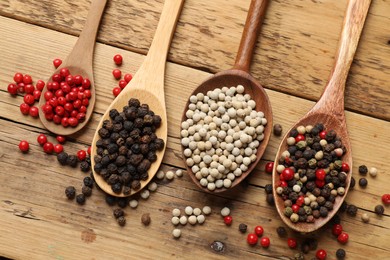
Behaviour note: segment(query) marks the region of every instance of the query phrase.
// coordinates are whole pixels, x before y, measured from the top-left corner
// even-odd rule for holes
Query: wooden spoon
[[[45,117],[43,110],[39,109],[39,117],[43,125],[50,131],[59,135],[69,135],[78,131],[86,125],[92,114],[95,102],[95,93],[96,91],[93,78],[93,71],[92,66],[94,47],[99,24],[106,4],[107,0],[93,0],[83,29],[77,41],[70,54],[62,64],[53,74],[58,74],[62,68],[68,68],[72,75],[80,75],[90,80],[91,84],[91,95],[87,109],[85,120],[77,125],[76,127],[64,127],[60,124],[56,124],[52,121],[48,121]],[[39,104],[40,109],[46,102],[43,95],[47,90],[47,83],[43,89]],[[50,77],[48,82],[52,82],[52,77]]]
[[[243,85],[245,89],[245,94],[250,94],[251,98],[256,102],[256,110],[264,112],[265,117],[268,121],[264,133],[264,138],[257,149],[256,161],[251,163],[247,171],[243,172],[241,176],[236,178],[232,183],[231,189],[242,181],[255,167],[261,158],[266,148],[271,134],[272,122],[272,108],[268,97],[262,86],[249,74],[249,70],[254,50],[262,22],[264,18],[268,0],[253,0],[250,5],[243,34],[241,40],[235,63],[232,69],[220,72],[212,76],[202,83],[193,91],[191,95],[195,95],[198,93],[206,94],[210,90],[217,88]],[[184,148],[182,145],[182,151],[183,157],[187,171],[192,180],[198,187],[206,192],[213,193],[222,192],[228,190],[224,187],[211,191],[205,187],[201,186],[191,169],[186,163],[186,158],[184,155]],[[188,101],[182,116],[182,122],[187,119],[185,114],[188,108],[190,102]]]
[[[347,129],[344,111],[344,92],[346,79],[358,44],[359,39],[369,7],[371,0],[350,0],[346,12],[343,27],[334,65],[327,85],[320,99],[311,110],[288,131],[284,137],[279,147],[275,160],[275,165],[273,171],[273,191],[277,210],[283,221],[291,228],[297,231],[304,233],[315,231],[327,223],[336,213],[344,200],[349,189],[352,173],[348,174],[344,195],[336,197],[333,210],[329,212],[328,217],[316,219],[314,223],[305,223],[301,222],[295,223],[291,222],[289,218],[284,215],[284,203],[282,198],[276,194],[276,184],[279,180],[279,175],[276,170],[277,163],[283,151],[287,150],[286,140],[290,131],[298,126],[314,125],[317,123],[323,123],[326,129],[330,130],[334,129],[346,148],[347,152],[343,156],[343,162],[347,162],[352,170],[352,159],[351,146]]]
[[[102,126],[104,120],[109,119],[109,111],[114,108],[121,112],[124,106],[127,106],[130,98],[135,98],[139,99],[141,103],[148,104],[150,109],[162,118],[161,126],[156,131],[156,135],[165,141],[165,145],[163,150],[157,152],[157,160],[153,162],[148,172],[148,179],[141,182],[141,188],[136,191],[132,189],[130,194],[126,195],[122,193],[118,194],[113,192],[110,185],[98,174],[93,169],[93,173],[96,182],[102,190],[114,196],[121,197],[129,196],[139,191],[147,185],[154,176],[158,169],[162,161],[166,146],[167,138],[167,121],[164,92],[164,79],[166,58],[175,27],[183,5],[184,0],[166,0],[162,12],[155,35],[148,53],[142,65],[129,83],[110,105],[102,117],[95,133],[92,143],[92,147],[91,154],[93,159],[96,154],[96,143],[100,138],[98,131]],[[92,170],[94,167],[94,161],[92,158]]]

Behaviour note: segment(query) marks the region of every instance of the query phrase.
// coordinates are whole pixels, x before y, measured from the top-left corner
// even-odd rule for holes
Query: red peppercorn
[[[24,93],[25,91],[24,86],[25,88],[25,84],[22,82],[20,83],[18,83],[18,93]]]
[[[325,131],[321,131],[319,134],[319,135],[321,139],[325,139],[326,137],[327,132],[324,130]]]
[[[89,91],[88,89],[84,91],[84,95],[86,99],[87,97],[89,99],[91,96],[92,95],[90,89]]]
[[[120,87],[116,87],[114,88],[113,88],[112,92],[115,97],[116,97],[120,94],[121,90],[121,88]]]
[[[299,196],[297,200],[296,199],[296,203],[298,206],[302,206],[304,202],[304,196]]]
[[[112,72],[113,75],[116,80],[117,78],[117,80],[121,78],[121,70],[117,69],[114,69]]]
[[[124,80],[120,80],[118,83],[119,87],[122,89],[124,89],[128,83]]]
[[[305,140],[305,136],[302,134],[298,134],[295,138],[295,142],[298,143],[300,141],[304,141]]]
[[[267,164],[266,162],[265,168],[265,172],[268,173],[272,173],[274,165],[274,162],[268,162]]]
[[[68,117],[68,122],[70,126],[74,127],[78,125],[78,119],[74,117],[70,117],[69,119]]]
[[[84,88],[85,89],[89,89],[91,85],[91,83],[89,79],[87,78],[85,78],[84,80],[83,78],[82,85]]]
[[[39,90],[34,90],[33,95],[34,99],[38,101],[39,100],[41,95],[41,91]]]
[[[18,86],[12,83],[8,85],[7,90],[11,95],[16,95],[18,92]]]
[[[263,230],[262,226],[256,226],[254,230],[255,234],[260,237],[260,235],[261,237],[264,231],[264,228]]]
[[[14,78],[13,78],[16,84],[17,83],[22,83],[23,81],[23,74],[21,73],[15,73]]]
[[[60,71],[60,75],[64,78],[66,78],[69,74],[70,76],[70,72],[68,68],[61,68]]]
[[[317,169],[316,172],[316,178],[317,180],[321,180],[321,181],[325,179],[326,173],[324,169]]]
[[[62,64],[62,60],[58,58],[57,58],[53,60],[53,64],[56,69]]]
[[[299,209],[300,209],[300,206],[296,204],[293,204],[291,207],[294,213],[298,213]]]
[[[66,140],[65,136],[59,135],[56,137],[56,140],[60,143],[65,143]]]
[[[338,236],[341,234],[343,229],[341,225],[339,224],[334,224],[332,228],[332,233],[333,235]]]
[[[390,203],[390,194],[385,194],[383,195],[382,196],[382,201],[385,205],[389,205]]]
[[[85,113],[79,113],[76,115],[76,119],[77,118],[79,122],[83,122],[84,121],[86,116]]]
[[[61,117],[59,115],[55,114],[53,116],[53,122],[56,124],[61,124]]]
[[[53,148],[55,153],[59,154],[60,153],[63,151],[63,146],[61,144],[57,144],[53,146],[55,147]]]
[[[130,74],[126,74],[124,75],[124,79],[128,84],[132,79],[132,75]]]
[[[288,238],[287,243],[289,247],[294,249],[295,248],[297,247],[297,240],[294,238]]]
[[[24,89],[26,93],[31,94],[34,92],[35,88],[32,84],[26,84]]]
[[[58,89],[55,91],[55,95],[58,99],[58,97],[63,97],[64,95],[64,93],[62,89]]]
[[[288,185],[286,181],[280,180],[282,181],[280,181],[278,186],[283,187],[287,187]]]
[[[323,260],[326,259],[327,255],[326,251],[322,249],[320,249],[316,252],[316,256],[319,260]]]
[[[233,220],[231,216],[225,216],[224,219],[224,223],[229,226],[232,224],[232,220]]]
[[[41,146],[45,144],[47,142],[47,138],[44,134],[40,134],[39,136],[38,134],[37,141]]]
[[[21,142],[20,140],[19,147],[20,151],[25,152],[27,152],[29,149],[29,143],[27,141],[23,140]]]
[[[39,111],[38,107],[34,106],[33,106],[31,107],[30,107],[29,111],[29,115],[35,118],[39,116]]]
[[[78,85],[82,85],[83,81],[83,77],[80,75],[76,75],[73,77],[74,83],[74,84]]]
[[[114,56],[113,59],[116,65],[121,65],[123,60],[122,56],[119,54],[118,54]]]
[[[69,117],[63,117],[61,120],[61,122],[62,126],[67,127],[69,125],[68,118]]]
[[[51,142],[47,142],[43,145],[43,149],[45,153],[50,154],[53,152],[54,146]]]
[[[344,162],[342,164],[342,171],[346,173],[348,173],[350,170],[350,168],[348,164]]]
[[[321,188],[325,185],[325,181],[323,180],[315,180],[315,183],[317,187]]]
[[[47,91],[44,93],[44,97],[46,101],[50,100],[53,96],[53,93],[51,91]]]
[[[36,83],[36,89],[42,91],[45,85],[45,82],[42,80],[38,80]]]
[[[252,233],[251,233],[247,235],[247,243],[251,245],[256,245],[258,241],[258,236],[256,234]]]
[[[294,170],[290,168],[285,168],[282,172],[283,179],[286,181],[292,180],[294,178],[294,174],[295,174]]]
[[[62,80],[62,76],[59,74],[57,73],[52,75],[52,81],[54,82],[58,82],[59,84]]]
[[[270,239],[267,237],[263,237],[262,239],[261,237],[260,244],[261,246],[265,248],[268,248],[270,245]]]
[[[24,102],[29,105],[31,105],[35,103],[35,100],[34,96],[30,94],[26,94],[24,97]]]
[[[341,243],[344,244],[346,244],[348,242],[349,236],[347,233],[343,232],[338,236],[337,240]]]
[[[91,154],[91,146],[89,146],[87,150],[87,152],[90,156]]]
[[[45,118],[49,121],[52,121],[54,116],[54,113],[52,112],[45,114]]]
[[[45,113],[43,114],[48,114],[53,113],[53,110],[51,105],[50,104],[46,104],[42,106],[42,111]]]
[[[20,106],[20,110],[22,114],[27,115],[29,114],[30,106],[28,104],[24,103],[23,102]]]
[[[30,75],[26,74],[23,76],[23,82],[26,86],[26,84],[31,84],[32,82],[32,77]]]

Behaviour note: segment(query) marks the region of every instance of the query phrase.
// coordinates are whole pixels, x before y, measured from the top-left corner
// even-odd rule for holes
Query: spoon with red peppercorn
[[[287,140],[290,136],[291,132],[299,126],[315,125],[321,122],[326,129],[335,131],[345,147],[346,152],[343,155],[342,159],[345,172],[352,168],[352,160],[351,147],[345,119],[344,108],[344,90],[347,77],[358,43],[368,11],[371,0],[349,0],[346,11],[338,49],[335,56],[336,58],[329,80],[320,99],[309,112],[294,125],[287,133],[284,137],[278,149],[273,170],[273,191],[275,199],[275,204],[278,212],[283,221],[291,228],[299,232],[305,233],[315,231],[324,225],[335,215],[345,198],[349,188],[352,175],[351,172],[348,173],[345,182],[345,187],[342,196],[337,196],[333,204],[333,209],[324,217],[315,219],[314,223],[300,222],[293,223],[284,213],[285,206],[283,198],[277,193],[276,189],[281,183],[280,176],[277,170],[279,160],[282,156],[282,153],[288,149]],[[316,179],[321,176],[316,176]]]
[[[142,104],[149,107],[151,111],[154,111],[161,119],[159,126],[155,132],[156,136],[164,141],[164,144],[160,146],[156,153],[157,157],[147,171],[147,178],[139,182],[136,189],[132,188],[131,191],[124,194],[123,190],[118,193],[113,192],[112,186],[103,178],[101,174],[97,173],[95,169],[96,164],[94,159],[91,160],[94,177],[96,182],[106,193],[119,197],[123,197],[132,195],[143,189],[150,181],[158,170],[162,161],[166,146],[168,128],[164,92],[164,80],[166,59],[176,23],[180,14],[184,0],[169,0],[165,1],[155,35],[145,60],[132,79],[110,105],[102,117],[96,131],[92,142],[91,157],[94,158],[97,154],[97,142],[100,138],[99,131],[106,120],[110,120],[110,111],[115,110],[122,111],[124,107],[129,106],[129,102],[136,99]],[[132,163],[139,166],[143,163]],[[139,155],[138,150],[133,153]]]
[[[52,132],[61,135],[70,135],[82,129],[88,122],[92,114],[95,101],[95,90],[92,65],[95,41],[99,25],[107,0],[93,0],[87,17],[85,25],[77,41],[70,54],[62,64],[52,75],[43,89],[41,97],[39,101],[39,117],[43,125]]]

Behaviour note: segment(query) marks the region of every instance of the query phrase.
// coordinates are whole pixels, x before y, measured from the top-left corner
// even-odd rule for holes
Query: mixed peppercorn
[[[329,212],[333,210],[335,200],[337,196],[344,196],[348,181],[349,165],[342,161],[342,156],[346,153],[346,149],[341,140],[334,130],[326,130],[323,124],[317,124],[314,126],[300,126],[290,132],[287,142],[288,147],[281,155],[277,163],[276,170],[279,174],[279,181],[276,187],[276,193],[283,198],[285,207],[284,214],[293,222],[305,222],[312,223],[318,218],[323,217],[327,217]]]
[[[123,107],[122,113],[115,109],[110,110],[109,115],[110,119],[104,121],[102,127],[98,131],[100,138],[96,143],[97,153],[94,158],[95,163],[94,168],[95,172],[101,175],[106,182],[110,185],[113,192],[118,194],[122,192],[126,195],[130,194],[131,190],[139,190],[141,186],[140,181],[147,180],[149,176],[148,171],[152,163],[157,160],[156,152],[163,149],[165,144],[163,139],[157,137],[155,132],[161,123],[161,117],[155,114],[149,108],[148,104],[141,104],[138,99],[131,98],[128,103],[128,106]]]

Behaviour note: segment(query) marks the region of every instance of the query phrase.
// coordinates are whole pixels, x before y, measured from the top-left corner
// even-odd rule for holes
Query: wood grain
[[[316,101],[320,97],[332,66],[347,1],[294,0],[286,1],[275,0],[270,2],[262,31],[259,38],[253,61],[252,72],[255,78],[260,79],[264,87]],[[181,16],[168,58],[170,61],[215,73],[230,68],[234,62],[236,52],[250,0],[215,1],[199,0],[188,0]],[[390,32],[389,1],[379,0],[373,2],[347,82],[346,91],[346,109],[388,120],[390,119],[390,103],[386,97],[390,95],[390,87],[387,72],[390,68]],[[163,0],[147,1],[134,1],[118,0],[109,2],[106,11],[98,37],[98,41],[140,53],[146,54],[154,33],[163,4]],[[84,23],[90,1],[81,1],[76,4],[72,1],[48,0],[39,1],[27,0],[5,0],[0,2],[0,14],[78,36]]]
[[[164,179],[148,201],[141,201],[137,210],[126,209],[127,225],[122,229],[116,224],[110,207],[105,204],[103,194],[94,189],[92,196],[83,207],[67,201],[63,193],[66,186],[74,185],[79,191],[84,174],[70,167],[60,167],[54,156],[45,154],[35,141],[38,133],[45,132],[39,120],[24,116],[19,111],[18,105],[23,101],[20,96],[12,97],[5,90],[15,71],[32,74],[34,80],[47,77],[53,72],[51,60],[63,51],[70,51],[77,38],[59,32],[7,18],[0,17],[0,46],[3,54],[0,63],[0,218],[0,255],[17,259],[92,259],[105,259],[113,257],[117,259],[167,259],[187,259],[266,258],[289,259],[299,251],[287,249],[286,240],[278,237],[274,229],[283,224],[274,209],[265,202],[264,185],[271,182],[271,176],[263,172],[265,162],[274,159],[281,138],[272,136],[261,162],[252,174],[235,189],[221,195],[204,194],[192,183],[187,175],[169,182]],[[383,260],[390,254],[387,239],[390,228],[390,218],[386,208],[386,214],[380,218],[373,213],[374,206],[380,203],[380,197],[390,186],[390,167],[388,163],[390,139],[390,122],[351,112],[346,112],[353,152],[354,177],[358,178],[357,167],[362,164],[377,167],[380,172],[376,178],[367,177],[369,185],[364,189],[357,186],[347,194],[347,202],[357,205],[359,209],[356,218],[341,214],[343,227],[350,236],[350,240],[346,246],[338,244],[327,226],[316,234],[320,247],[325,247],[331,260],[339,247],[345,248],[350,259],[366,259],[368,255]],[[113,67],[112,56],[117,53],[122,53],[125,60],[122,71],[134,73],[144,60],[142,55],[102,44],[97,44],[94,58],[95,80],[98,87],[95,111],[87,127],[80,132],[71,136],[65,146],[66,152],[75,153],[80,149],[85,149],[90,144],[95,130],[102,115],[113,99],[111,91],[116,84],[111,74]],[[173,63],[167,63],[165,80],[168,126],[168,139],[163,168],[165,170],[183,168],[180,150],[179,133],[179,117],[191,91],[211,74]],[[273,108],[275,121],[287,129],[311,108],[314,102],[267,89]],[[208,203],[213,208],[213,213],[202,226],[182,226],[182,237],[178,240],[172,239],[171,210],[176,207],[183,210],[185,206],[201,207]],[[237,225],[242,222],[247,224],[249,229],[261,224],[272,241],[269,249],[248,246],[245,241],[246,236],[237,231]],[[218,211],[224,206],[232,208],[233,225],[227,228],[223,223]],[[210,250],[210,245],[215,239],[226,243],[226,251],[221,255]],[[30,141],[31,149],[28,154],[21,154],[16,148],[21,138]],[[145,229],[140,222],[141,215],[147,212],[151,214],[153,224]],[[365,212],[372,216],[369,224],[363,224],[359,217]],[[289,235],[303,240],[301,235],[289,231]],[[312,251],[305,257],[311,259],[316,252]],[[54,142],[54,135],[48,138]]]

